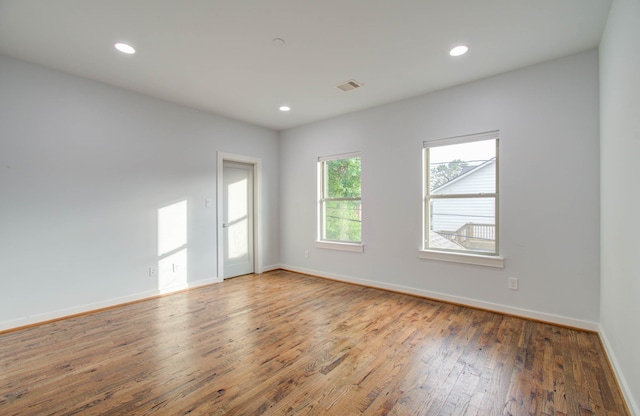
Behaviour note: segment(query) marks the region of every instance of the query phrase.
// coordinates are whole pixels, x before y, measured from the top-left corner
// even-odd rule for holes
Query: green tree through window
[[[361,160],[359,156],[321,161],[322,183],[320,202],[320,212],[321,240],[352,242],[361,242]]]

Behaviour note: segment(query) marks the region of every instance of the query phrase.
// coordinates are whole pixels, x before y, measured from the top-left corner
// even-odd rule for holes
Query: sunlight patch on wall
[[[186,200],[158,209],[158,255],[161,256],[177,249],[187,244],[187,201]]]
[[[162,293],[183,289],[187,287],[187,249],[184,248],[159,260],[158,269],[158,287]]]
[[[158,209],[158,288],[163,293],[169,292],[186,288],[187,286],[187,201],[185,200]]]

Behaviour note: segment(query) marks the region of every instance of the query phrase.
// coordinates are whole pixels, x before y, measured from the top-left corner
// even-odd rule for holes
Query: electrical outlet
[[[157,276],[157,268],[152,266],[152,267],[149,268],[149,277],[153,277]]]
[[[307,258],[308,260],[309,256],[309,250],[305,250],[305,258]]]
[[[518,290],[518,279],[514,277],[509,277],[508,280],[508,289],[513,290]]]

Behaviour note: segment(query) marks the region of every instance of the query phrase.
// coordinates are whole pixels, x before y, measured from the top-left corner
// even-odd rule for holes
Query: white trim
[[[435,140],[430,142],[423,142],[424,147],[423,152],[423,227],[422,251],[433,253],[440,250],[430,246],[430,236],[429,231],[431,227],[431,201],[459,198],[494,198],[495,256],[490,257],[501,259],[501,261],[482,261],[478,263],[473,259],[458,259],[447,255],[451,252],[443,251],[446,255],[441,256],[428,254],[420,255],[421,258],[482,265],[500,268],[504,267],[500,254],[500,243],[499,188],[500,178],[499,165],[500,130],[480,133]],[[463,175],[431,191],[430,186],[430,154],[429,149],[433,147],[457,144],[462,144],[486,140],[495,140],[495,157],[479,165]],[[490,165],[490,163],[495,163],[495,188],[493,193],[465,194],[443,194],[433,195],[433,193],[453,183],[482,168]],[[482,257],[489,257],[479,252],[474,250],[473,254]],[[469,253],[460,253],[464,256]]]
[[[328,241],[315,241],[315,247],[325,249],[339,250],[343,251],[358,252],[364,252],[364,245],[357,243],[338,242]]]
[[[360,157],[360,151],[355,151],[357,152],[352,152],[334,155],[318,157],[318,162],[337,160],[345,159],[349,159],[357,157]]]
[[[432,147],[447,146],[449,145],[465,143],[495,139],[500,139],[500,130],[494,130],[492,131],[463,135],[459,136],[443,138],[428,140],[423,141],[423,148]]]
[[[356,249],[350,246],[358,245],[362,246],[361,242],[336,242],[322,239],[326,236],[325,224],[326,226],[326,212],[325,203],[332,201],[359,201],[362,207],[362,196],[349,198],[330,198],[326,197],[327,192],[327,166],[326,162],[335,160],[352,159],[361,159],[359,150],[358,152],[345,153],[336,155],[322,157],[318,157],[317,168],[317,230],[317,241],[316,246],[320,248],[332,249],[348,251],[357,251],[362,252],[364,248]],[[336,244],[345,244],[349,247],[342,248],[335,245]],[[325,244],[334,244],[333,246],[325,245],[318,245],[318,243]]]
[[[486,256],[475,254],[468,254],[464,253],[429,250],[419,250],[419,258],[424,259],[435,260],[476,265],[500,268],[504,268],[504,258],[500,256]]]
[[[264,273],[270,271],[281,269],[281,266],[278,264],[273,265],[263,266],[261,269],[261,273]]]
[[[223,167],[224,161],[252,164],[254,168],[254,187],[253,203],[254,219],[254,273],[262,273],[262,269],[260,265],[262,244],[261,241],[261,223],[260,218],[262,197],[261,199],[262,188],[261,184],[262,172],[262,159],[254,157],[236,154],[221,152],[217,152],[217,176],[216,180],[217,188],[217,234],[217,273],[220,278],[224,277],[223,266],[223,262],[224,254],[223,249],[224,245],[222,228],[223,220]]]
[[[176,292],[222,282],[222,278],[215,277],[204,279],[171,288],[157,289],[136,294],[72,307],[9,321],[0,322],[0,331],[8,330],[41,323],[53,320],[62,319],[80,314],[89,313],[102,309],[118,306],[138,301],[141,301]]]
[[[399,285],[329,273],[287,265],[281,265],[282,269],[343,282],[350,283],[422,297],[481,309],[514,316],[591,331],[597,332],[599,327],[597,322],[586,321],[557,315],[544,313],[488,302],[430,291]]]
[[[634,401],[634,398],[631,390],[624,376],[624,373],[618,361],[604,329],[601,325],[598,325],[598,333],[610,362],[619,385],[627,405],[632,415],[633,416],[640,416],[640,405]]]

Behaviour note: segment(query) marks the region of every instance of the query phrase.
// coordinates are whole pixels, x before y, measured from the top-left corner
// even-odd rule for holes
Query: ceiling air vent
[[[337,85],[337,89],[338,88],[343,91],[349,91],[355,89],[360,88],[363,84],[356,81],[352,79],[344,83]]]

